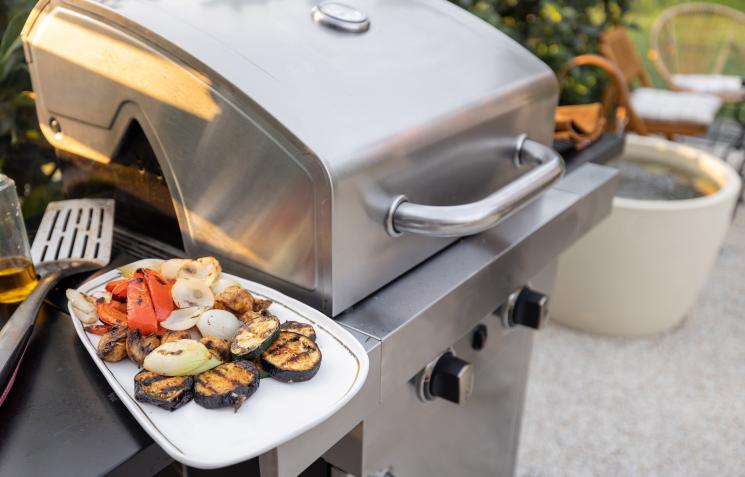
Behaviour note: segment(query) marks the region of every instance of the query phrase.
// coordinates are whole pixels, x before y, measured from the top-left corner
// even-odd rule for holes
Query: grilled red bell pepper
[[[100,321],[108,325],[127,324],[126,304],[111,300],[108,304],[103,298],[98,298],[96,302],[96,311]]]
[[[85,326],[84,329],[86,332],[101,336],[108,332],[111,328],[110,326],[106,325],[88,325],[90,326]]]
[[[112,294],[112,298],[118,301],[122,302],[126,301],[127,289],[129,279],[120,279],[118,280],[114,280],[106,284],[106,290]]]
[[[129,329],[138,329],[145,336],[150,335],[157,332],[158,327],[158,323],[151,298],[149,293],[143,273],[137,271],[129,281],[127,289],[127,321]]]
[[[174,307],[171,291],[173,284],[166,280],[156,271],[149,269],[142,270],[153,305],[157,321],[160,322],[168,318]]]

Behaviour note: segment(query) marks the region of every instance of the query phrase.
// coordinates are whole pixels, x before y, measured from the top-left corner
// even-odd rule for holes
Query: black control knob
[[[474,378],[473,366],[469,363],[455,356],[451,352],[446,352],[438,360],[433,370],[429,385],[431,397],[441,397],[457,404],[463,404],[470,396],[473,390]]]
[[[517,295],[514,301],[511,312],[509,313],[507,325],[512,326],[520,325],[536,329],[541,328],[547,320],[548,316],[548,297],[541,293],[533,290],[525,286]]]

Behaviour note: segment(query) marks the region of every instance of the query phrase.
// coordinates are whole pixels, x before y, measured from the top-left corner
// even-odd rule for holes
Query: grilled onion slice
[[[305,336],[294,332],[282,331],[276,339],[261,356],[262,362],[274,379],[284,382],[295,382],[306,381],[314,377],[320,367],[322,356],[320,350],[312,340]]]
[[[260,380],[255,366],[249,360],[222,364],[197,376],[195,386],[195,394],[194,399],[200,406],[210,409],[226,407],[233,407],[237,411],[243,403],[247,399],[258,389]]]
[[[211,307],[214,303],[214,295],[208,286],[202,281],[195,278],[183,277],[177,279],[171,290],[171,294],[175,304],[179,308],[202,307]]]
[[[153,404],[163,409],[170,411],[180,408],[191,400],[193,396],[193,377],[189,376],[173,376],[173,377],[161,375],[145,370],[143,370],[136,374],[134,379],[135,385],[135,399],[140,402]]]

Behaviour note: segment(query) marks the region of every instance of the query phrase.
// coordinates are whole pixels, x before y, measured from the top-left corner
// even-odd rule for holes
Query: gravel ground
[[[522,431],[517,476],[745,476],[745,208],[743,204],[736,217],[716,265],[695,307],[679,327],[661,336],[644,339],[598,337],[553,324],[536,334],[536,338]]]

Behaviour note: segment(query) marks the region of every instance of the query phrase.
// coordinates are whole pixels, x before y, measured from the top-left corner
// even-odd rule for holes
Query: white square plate
[[[367,376],[369,363],[366,352],[357,339],[327,316],[312,308],[263,285],[223,273],[223,277],[234,279],[253,294],[274,301],[269,310],[283,322],[289,320],[311,323],[317,331],[317,342],[322,354],[321,366],[316,376],[309,381],[297,383],[282,383],[269,378],[262,379],[256,393],[247,400],[237,412],[230,408],[210,410],[201,407],[193,401],[172,412],[167,411],[150,404],[140,403],[134,399],[134,376],[140,369],[129,359],[114,363],[105,362],[96,355],[96,346],[100,337],[86,332],[68,304],[69,310],[78,336],[113,389],[145,431],[175,460],[194,467],[206,469],[223,467],[250,459],[276,447],[312,428],[327,419],[342,407],[359,391]],[[78,287],[80,291],[87,293],[103,292],[105,283],[121,277],[116,269]]]

